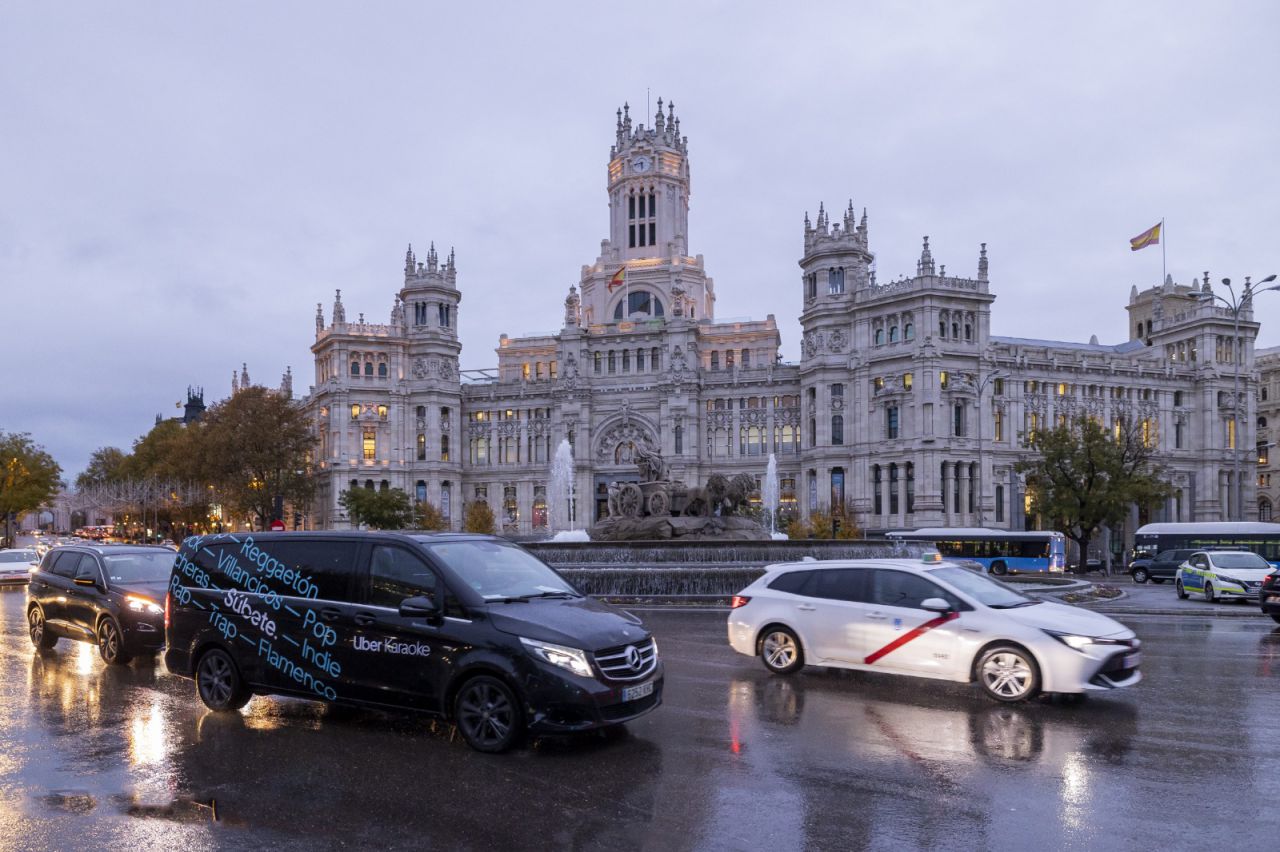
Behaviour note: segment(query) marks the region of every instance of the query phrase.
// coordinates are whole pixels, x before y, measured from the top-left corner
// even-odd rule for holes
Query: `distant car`
[[[1179,567],[1197,551],[1193,549],[1173,549],[1161,552],[1146,560],[1136,560],[1131,564],[1129,573],[1136,583],[1145,583],[1149,580],[1154,583],[1161,584],[1168,580],[1174,579]]]
[[[0,585],[24,585],[28,583],[34,566],[38,564],[40,559],[39,555],[34,548],[18,548],[12,549],[0,550]]]
[[[1248,551],[1195,551],[1185,563],[1177,570],[1175,578],[1176,590],[1179,598],[1186,599],[1193,592],[1202,593],[1206,601],[1256,599],[1260,594],[1263,579],[1274,570],[1272,566],[1260,556]]]
[[[1259,592],[1259,603],[1263,613],[1269,615],[1275,622],[1280,623],[1280,569],[1276,569],[1263,579]]]
[[[109,664],[127,664],[133,656],[157,652],[164,644],[164,601],[166,589],[177,554],[168,548],[149,546],[95,545],[67,545],[50,550],[32,577],[28,592],[27,619],[30,639],[39,649],[52,649],[61,637],[96,644],[103,660]]]
[[[807,664],[965,682],[977,682],[987,696],[1001,702],[1028,700],[1039,692],[1076,694],[1132,686],[1140,681],[1141,642],[1129,628],[1099,613],[1031,598],[998,581],[945,562],[869,559],[794,563],[769,566],[763,576],[733,597],[727,627],[730,646],[741,654],[760,657],[766,669],[778,675],[792,674]]]

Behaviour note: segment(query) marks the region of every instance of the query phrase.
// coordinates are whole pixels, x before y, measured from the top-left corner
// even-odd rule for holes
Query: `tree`
[[[125,477],[137,480],[157,479],[181,481],[197,479],[201,460],[197,445],[201,436],[199,428],[192,428],[178,421],[165,420],[158,423],[145,435],[134,442],[132,453],[126,459],[122,469]]]
[[[1168,497],[1171,491],[1161,468],[1153,462],[1156,442],[1151,421],[1138,421],[1128,416],[1119,417],[1110,431],[1089,416],[1078,416],[1066,424],[1034,436],[1039,457],[1018,463],[1017,469],[1025,474],[1033,510],[1074,541],[1079,547],[1077,569],[1084,571],[1090,542],[1101,526],[1119,523],[1134,504],[1145,506]]]
[[[127,468],[130,456],[117,447],[102,447],[92,453],[87,468],[75,479],[75,485],[79,490],[111,482],[116,482],[128,477]]]
[[[28,433],[0,433],[0,517],[4,522],[6,541],[12,541],[12,522],[17,514],[37,509],[52,500],[62,486],[60,466],[43,448],[33,442]]]
[[[412,526],[415,513],[408,494],[401,489],[396,488],[380,491],[363,488],[355,488],[343,492],[339,498],[339,502],[346,510],[353,523],[365,525],[373,529],[405,529]]]
[[[415,520],[417,528],[430,531],[448,530],[449,526],[440,509],[430,502],[425,500],[418,503],[415,510]]]
[[[481,501],[467,503],[464,509],[463,532],[494,534],[496,530],[495,517],[487,502]]]
[[[823,506],[812,511],[807,519],[796,516],[789,523],[786,530],[790,539],[798,539],[812,538],[821,539],[854,540],[862,537],[862,533],[857,523],[856,514],[848,505],[837,507],[834,512],[830,512]]]
[[[303,411],[284,396],[260,386],[252,386],[211,407],[200,422],[186,427],[193,440],[200,469],[208,483],[213,485],[221,502],[233,512],[250,515],[264,528],[275,515],[277,500],[298,505],[308,504],[314,492],[314,483],[308,473],[309,459],[315,440]]]

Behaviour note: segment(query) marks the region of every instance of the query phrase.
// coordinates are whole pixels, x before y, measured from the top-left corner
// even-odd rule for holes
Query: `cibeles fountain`
[[[731,478],[714,473],[703,486],[690,487],[680,480],[671,480],[669,467],[659,452],[641,441],[634,444],[634,457],[639,474],[638,481],[614,481],[607,485],[607,516],[590,528],[589,535],[595,541],[722,540],[768,540],[772,536],[758,522],[741,514],[756,486],[754,477],[742,473]]]

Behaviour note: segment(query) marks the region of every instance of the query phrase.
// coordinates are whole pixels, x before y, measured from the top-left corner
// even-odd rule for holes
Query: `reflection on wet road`
[[[107,669],[91,646],[63,640],[53,652],[36,654],[25,636],[22,592],[0,594],[0,849],[346,847],[485,849],[1193,848],[1273,849],[1280,845],[1280,635],[1268,619],[1130,618],[1144,642],[1146,682],[1132,691],[1076,703],[993,704],[963,686],[818,669],[783,679],[727,649],[722,612],[646,612],[667,660],[667,704],[618,736],[542,740],[509,756],[483,756],[452,740],[449,727],[406,715],[335,709],[303,701],[255,698],[241,715],[207,714],[188,682],[169,676],[160,661]]]

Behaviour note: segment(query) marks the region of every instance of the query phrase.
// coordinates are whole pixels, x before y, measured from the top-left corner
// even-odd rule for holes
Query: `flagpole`
[[[1167,238],[1167,232],[1165,226],[1165,221],[1162,216],[1161,225],[1162,266],[1162,277],[1159,285],[1163,287],[1167,278],[1166,246]]]

